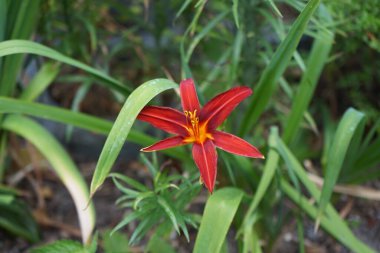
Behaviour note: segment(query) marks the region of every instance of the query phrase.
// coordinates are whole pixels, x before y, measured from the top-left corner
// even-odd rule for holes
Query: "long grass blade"
[[[325,216],[321,216],[321,225],[326,231],[332,235],[343,244],[347,247],[354,252],[361,253],[375,253],[375,251],[363,243],[359,241],[353,236],[348,236],[345,234],[340,233],[335,224],[333,223],[331,217],[330,219]],[[286,195],[304,211],[308,215],[313,219],[317,219],[317,215],[318,211],[315,207],[310,204],[308,200],[304,197],[295,189],[287,182],[285,180],[281,180],[281,185],[282,189]]]
[[[307,63],[307,68],[302,77],[298,90],[297,95],[294,97],[290,115],[288,117],[285,124],[285,130],[283,134],[283,139],[287,144],[293,138],[298,129],[303,116],[306,111],[314,93],[315,88],[323,68],[328,59],[334,39],[333,33],[325,29],[320,29],[317,37],[313,44],[312,50]],[[328,24],[332,22],[331,18],[328,12],[322,3],[319,13],[321,17],[321,22]]]
[[[373,252],[366,245],[355,237],[352,232],[336,210],[328,202],[326,209],[326,215],[321,216],[323,220],[327,216],[334,230],[331,235],[339,235],[339,240],[343,242],[350,241],[350,247],[353,251],[360,252]],[[278,152],[288,168],[292,169],[302,183],[306,188],[311,195],[313,199],[320,201],[321,192],[316,186],[309,178],[307,174],[299,162],[284,143],[278,136],[276,136],[277,142],[275,147]],[[281,185],[287,183],[283,178]],[[315,214],[314,218],[318,217]],[[321,220],[322,227],[324,226]],[[274,131],[273,134],[277,134]],[[307,210],[304,211],[308,212]]]
[[[77,127],[101,134],[108,135],[112,127],[112,122],[89,115],[86,114],[73,112],[69,110],[50,106],[32,102],[28,102],[10,98],[0,97],[0,113],[4,113],[25,114],[58,122],[59,122]],[[157,141],[157,140],[141,132],[132,129],[128,135],[127,140],[143,146],[147,146]],[[176,150],[163,150],[162,152],[172,157],[180,159],[183,161],[189,160],[189,156],[180,148]]]
[[[243,196],[243,192],[236,188],[224,188],[215,192],[207,201],[205,209],[193,251],[194,253],[213,252],[219,252],[222,246],[230,226]]]
[[[138,114],[145,105],[153,98],[160,93],[166,90],[177,87],[177,84],[169,80],[163,79],[157,79],[146,82],[133,91],[126,101],[117,118],[108,136],[101,153],[92,179],[90,191],[92,196],[102,184],[109,173],[123,145]]]
[[[263,174],[261,178],[253,199],[245,216],[244,221],[242,225],[245,226],[249,225],[248,222],[252,217],[254,213],[260,202],[263,198],[268,189],[269,186],[272,181],[273,177],[278,165],[279,157],[278,153],[275,150],[271,149],[269,150],[267,161],[263,170]],[[269,147],[273,147],[277,141],[273,138],[277,135],[272,133],[269,138]],[[270,132],[278,132],[278,128],[272,128]]]
[[[276,87],[277,82],[284,72],[303,34],[312,15],[318,6],[319,6],[320,0],[311,0],[309,2],[293,24],[288,34],[277,49],[271,61],[264,71],[260,79],[256,89],[245,114],[240,129],[240,136],[244,136],[249,131],[265,109],[269,102]]]
[[[127,96],[130,92],[130,89],[117,80],[109,76],[103,72],[87,65],[81,62],[66,56],[53,49],[34,42],[23,40],[8,40],[0,43],[0,58],[7,55],[22,54],[28,53],[43,56],[61,62],[65,63],[83,70],[105,82],[105,84],[119,92]]]
[[[335,184],[337,180],[346,156],[347,151],[355,133],[358,129],[360,127],[360,123],[364,120],[364,114],[354,109],[351,108],[347,110],[338,126],[338,128],[334,137],[328,158],[326,172],[322,192],[319,203],[319,216],[324,212],[329,201]]]
[[[34,144],[37,148],[46,158],[51,164],[53,168],[70,193],[70,194],[74,201],[79,218],[83,243],[88,243],[95,225],[95,210],[93,204],[91,203],[86,207],[90,200],[87,185],[75,164],[59,142],[46,130],[37,123],[32,120],[20,115],[8,115],[3,121],[1,125],[2,128],[18,134]]]
[[[39,14],[40,4],[40,0],[34,1],[8,1],[7,18],[6,23],[6,32],[4,35],[4,39],[28,39],[31,35],[37,22]],[[19,55],[17,56],[10,56],[5,58],[3,64],[2,68],[0,71],[0,95],[4,95],[8,96],[13,94],[16,83],[17,77],[19,73],[22,63],[24,55]],[[7,5],[7,1],[1,1],[6,3]]]
[[[43,65],[39,71],[29,83],[27,87],[22,93],[20,97],[20,99],[29,101],[33,101],[35,99],[51,84],[58,74],[60,69],[59,70],[59,65],[55,64],[57,63],[48,62]]]

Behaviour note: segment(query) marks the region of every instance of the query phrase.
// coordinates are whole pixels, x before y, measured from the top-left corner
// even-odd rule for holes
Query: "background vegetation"
[[[359,1],[347,0],[300,0],[164,1],[32,0],[0,0],[0,249],[4,252],[149,252],[312,252],[379,252],[380,196],[380,102],[378,98],[380,77],[380,9],[378,0]],[[265,160],[252,160],[218,151],[219,159],[216,192],[211,195],[198,182],[199,174],[186,147],[145,155],[138,153],[139,147],[148,145],[161,138],[163,133],[135,120],[138,113],[148,103],[179,108],[180,102],[176,90],[181,79],[190,77],[195,80],[202,104],[215,95],[237,85],[245,85],[253,88],[254,94],[238,108],[223,125],[224,129],[241,137],[258,147],[266,156]]]

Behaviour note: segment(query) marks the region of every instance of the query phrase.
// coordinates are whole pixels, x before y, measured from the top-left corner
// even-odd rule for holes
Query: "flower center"
[[[189,136],[184,139],[185,142],[189,143],[193,142],[202,143],[208,138],[212,139],[212,138],[211,134],[207,132],[206,128],[206,124],[199,124],[199,118],[197,115],[197,110],[193,110],[195,111],[185,111],[184,113],[186,117],[187,127],[187,129]]]

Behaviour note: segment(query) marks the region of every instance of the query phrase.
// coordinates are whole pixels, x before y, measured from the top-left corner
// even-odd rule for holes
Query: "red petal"
[[[182,81],[181,80],[180,87],[180,93],[183,111],[189,111],[194,112],[192,111],[197,110],[198,114],[200,111],[200,106],[193,79],[189,78]]]
[[[208,129],[211,130],[216,129],[228,116],[237,105],[243,100],[247,97],[252,94],[252,90],[247,87],[242,86],[240,87],[236,87],[218,95],[208,102],[203,108],[200,114],[200,121],[203,122],[208,121]]]
[[[234,135],[227,133],[219,131],[214,131],[212,135],[214,139],[213,141],[216,146],[221,149],[228,152],[239,155],[248,157],[257,158],[261,158],[263,159],[264,157],[257,148],[252,145],[244,140]]]
[[[187,135],[186,124],[186,118],[184,114],[174,109],[168,107],[150,106],[146,106],[140,113],[137,118],[140,120],[147,122],[158,128],[170,133],[176,134],[184,136]]]
[[[187,143],[183,142],[183,138],[180,136],[174,136],[160,141],[150,146],[141,149],[141,151],[148,152],[161,150],[179,146],[186,144]]]
[[[217,155],[215,147],[212,141],[209,139],[202,144],[194,143],[192,151],[194,160],[196,164],[199,169],[202,179],[206,186],[208,190],[212,193],[214,186],[216,177],[217,167]]]

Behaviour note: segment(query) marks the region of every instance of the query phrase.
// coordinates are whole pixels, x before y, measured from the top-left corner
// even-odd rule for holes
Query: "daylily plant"
[[[222,131],[217,130],[217,128],[240,102],[252,94],[252,89],[243,86],[235,87],[218,95],[211,100],[201,109],[194,83],[192,79],[185,79],[180,84],[180,94],[183,111],[183,113],[173,108],[156,106],[146,106],[139,114],[138,119],[145,121],[162,130],[175,135],[140,150],[147,152],[161,150],[192,143],[192,154],[195,162],[200,172],[201,179],[205,184],[208,190],[212,193],[215,183],[217,168],[217,156],[216,147],[231,153],[243,156],[255,158],[265,158],[258,149],[239,137]]]

